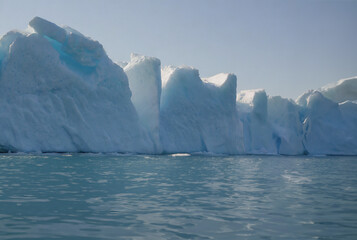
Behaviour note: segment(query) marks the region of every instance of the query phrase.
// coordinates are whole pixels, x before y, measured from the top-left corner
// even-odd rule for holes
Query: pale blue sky
[[[68,25],[102,43],[108,54],[115,61],[128,61],[131,52],[158,57],[164,65],[189,65],[199,69],[202,78],[221,72],[232,72],[238,76],[238,90],[258,88],[265,88],[268,94],[294,98],[309,89],[315,89],[339,79],[357,75],[357,1],[287,0],[274,1],[270,0],[259,1],[219,0],[129,0],[122,1],[95,0],[0,0],[0,35],[12,29],[25,29],[29,21],[35,16],[40,16],[61,25]]]

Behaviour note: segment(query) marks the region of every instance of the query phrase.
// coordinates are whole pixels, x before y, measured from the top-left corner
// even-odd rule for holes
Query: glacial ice
[[[85,36],[78,31],[68,26],[62,27],[36,16],[29,24],[33,31],[29,32],[11,31],[4,35],[0,39],[0,152],[14,151],[35,152],[125,152],[154,154],[167,153],[188,153],[201,152],[220,154],[276,154],[293,155],[308,154],[357,155],[357,77],[341,80],[334,84],[323,87],[317,91],[311,90],[303,94],[295,101],[277,96],[270,96],[262,89],[237,91],[237,77],[233,74],[220,74],[207,78],[200,78],[198,70],[190,67],[161,67],[160,59],[133,54],[129,62],[114,63],[108,56],[100,43]]]
[[[356,101],[357,99],[357,77],[353,77],[353,78],[342,79],[337,82],[337,83],[329,85],[322,87],[320,91],[324,96],[333,101],[339,103],[346,101]]]
[[[198,70],[188,67],[167,67],[162,70],[163,86],[161,98],[160,115],[160,134],[164,151],[168,153],[183,152],[206,152],[236,154],[241,152],[239,139],[240,134],[237,122],[238,118],[235,106],[236,79],[235,75],[229,74],[225,75],[219,85],[217,78],[221,78],[222,75],[202,80],[199,76]]]
[[[305,149],[303,143],[303,128],[301,120],[301,108],[292,100],[283,98],[279,96],[268,97],[268,120],[272,126],[273,130],[273,139],[275,140],[278,154],[291,155],[299,155],[304,154]]]
[[[63,32],[60,27],[52,25],[48,26],[47,21],[35,18],[36,28],[41,33],[23,34],[11,32],[1,38],[1,51],[5,53],[2,62],[0,77],[0,145],[3,150],[54,152],[135,152],[152,153],[153,143],[140,124],[134,107],[130,99],[131,95],[126,74],[106,56],[104,49],[101,55],[94,54],[102,49],[100,44],[82,36],[73,37],[76,33],[67,34],[65,42],[61,37]],[[96,46],[100,50],[95,50],[92,46]],[[57,34],[58,29],[61,33]]]
[[[357,104],[350,102],[344,102],[339,104],[330,100],[323,96],[323,94],[317,91],[313,91],[307,100],[307,110],[306,117],[303,123],[304,131],[304,144],[308,153],[316,155],[317,154],[346,155],[353,155],[357,154]]]
[[[160,108],[161,86],[161,64],[159,59],[151,57],[142,56],[135,54],[131,54],[131,60],[124,68],[125,73],[127,74],[132,95],[131,99],[138,114],[141,124],[145,127],[155,146],[154,153],[161,153],[162,150],[159,132],[160,120]]]
[[[248,90],[242,91],[237,94],[237,110],[239,113],[240,118],[243,124],[244,134],[244,142],[245,152],[251,154],[277,154],[277,149],[273,133],[272,127],[268,120],[267,96],[266,92],[262,89],[258,89],[254,90]]]
[[[329,84],[320,88],[318,91],[327,98],[337,103],[340,103],[346,101],[357,101],[357,77],[351,77],[353,78],[348,78],[339,80],[337,83]],[[310,90],[300,95],[296,100],[296,102],[300,105],[306,107],[307,105],[307,99],[313,92],[314,94],[314,90]]]
[[[52,39],[58,42],[63,44],[66,40],[67,37],[66,30],[60,27],[53,23],[39,17],[35,17],[29,22],[29,26],[33,28],[34,31],[43,36],[47,36]]]

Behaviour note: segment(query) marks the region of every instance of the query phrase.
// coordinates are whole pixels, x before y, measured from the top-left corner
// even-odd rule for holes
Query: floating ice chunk
[[[159,59],[151,57],[142,56],[135,54],[131,54],[131,61],[125,66],[124,70],[127,75],[129,80],[129,84],[132,94],[131,99],[139,116],[140,122],[145,128],[147,130],[155,145],[155,152],[160,153],[162,150],[159,133],[160,104],[161,90],[161,64]]]
[[[175,154],[171,154],[172,157],[187,157],[192,156],[190,154],[186,153],[177,153]]]

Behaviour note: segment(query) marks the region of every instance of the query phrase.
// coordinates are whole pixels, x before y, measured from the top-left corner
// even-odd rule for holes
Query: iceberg
[[[32,30],[25,32],[11,31],[4,35],[0,39],[0,152],[16,151],[29,152],[123,152],[153,154],[241,154],[326,155],[357,155],[357,77],[343,79],[334,84],[323,87],[317,91],[309,90],[294,101],[277,96],[268,96],[264,89],[245,90],[237,93],[237,77],[233,74],[221,73],[208,78],[201,78],[198,70],[191,67],[162,66],[158,58],[132,54],[129,62],[114,63],[108,56],[100,43],[67,26],[62,27],[36,16],[29,24]]]
[[[303,128],[301,114],[302,109],[292,100],[283,98],[279,96],[268,97],[268,120],[271,125],[273,129],[273,138],[276,142],[277,152],[278,154],[289,155],[300,155],[305,153],[305,148],[303,144]]]
[[[307,108],[306,117],[303,123],[304,131],[304,144],[309,154],[318,155],[322,154],[337,155],[353,155],[357,154],[357,118],[355,114],[357,111],[357,104],[350,102],[345,102],[340,104],[336,103],[325,97],[318,91],[313,91],[307,100]]]
[[[37,17],[30,22],[30,26],[34,28],[34,33],[28,33],[10,32],[1,38],[0,103],[0,144],[2,151],[47,152],[133,152],[152,153],[155,145],[140,124],[138,116],[130,99],[131,95],[127,77],[122,68],[112,62],[107,56],[103,48],[99,43],[73,31],[69,32],[62,28],[41,18]]]
[[[136,54],[131,54],[131,60],[124,68],[124,70],[127,75],[129,80],[129,84],[132,94],[131,101],[132,101],[137,112],[141,123],[148,133],[154,145],[154,153],[162,153],[162,148],[160,138],[160,108],[161,86],[161,64],[159,59],[151,57],[143,56]]]
[[[160,134],[164,152],[168,153],[185,152],[206,152],[232,154],[236,154],[242,152],[240,141],[241,133],[237,123],[239,119],[235,109],[236,105],[235,100],[237,79],[235,75],[231,74],[219,75],[201,80],[198,70],[188,67],[168,67],[162,69],[162,80],[163,86],[161,98],[160,115]]]
[[[316,91],[310,90],[298,97],[296,102],[301,108],[300,112],[302,116],[304,136],[303,142],[307,152],[313,155],[318,154],[341,155],[353,155],[357,154],[357,80],[356,76],[351,78],[341,79],[336,83],[325,86]]]
[[[268,120],[268,99],[265,90],[261,89],[256,89],[252,90],[248,90],[240,91],[237,95],[237,110],[239,113],[240,118],[243,124],[244,134],[244,142],[245,152],[251,154],[277,154],[276,137],[274,136],[272,127]]]

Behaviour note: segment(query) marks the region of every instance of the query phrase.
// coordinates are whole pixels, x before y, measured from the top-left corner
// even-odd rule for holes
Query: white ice
[[[340,103],[346,101],[356,101],[357,99],[357,77],[353,77],[353,78],[342,79],[340,80],[336,83],[325,86],[320,89],[320,92],[326,97],[335,102]]]
[[[62,37],[65,30],[40,18],[35,18],[34,24],[34,29],[39,32],[31,34],[20,34],[12,32],[1,38],[1,50],[4,54],[1,62],[0,83],[0,144],[3,150],[54,152],[134,152],[153,153],[153,143],[145,131],[141,128],[135,108],[130,100],[131,94],[126,76],[123,70],[109,59],[100,44],[76,33],[66,33],[66,41]]]
[[[132,96],[131,99],[137,111],[141,124],[145,127],[155,146],[154,153],[161,153],[162,150],[159,132],[160,120],[160,108],[161,86],[161,64],[159,59],[151,57],[142,56],[135,54],[131,54],[131,61],[123,68],[128,77],[129,81],[129,85],[132,92]]]
[[[0,152],[13,151],[36,152],[123,152],[156,154],[165,153],[244,154],[276,154],[293,155],[308,154],[357,155],[357,77],[343,79],[334,84],[323,87],[317,91],[310,90],[303,94],[295,101],[277,96],[270,96],[262,89],[240,91],[237,95],[237,77],[233,74],[220,74],[207,78],[200,78],[198,70],[191,67],[161,67],[160,59],[132,54],[130,62],[113,63],[100,43],[67,26],[62,27],[36,16],[29,24],[32,31],[25,32],[11,31],[4,35],[0,39]]]
[[[357,104],[350,102],[345,102],[340,104],[336,103],[325,97],[319,91],[315,91],[307,98],[307,108],[306,117],[304,121],[304,144],[308,153],[313,155],[320,154],[343,155],[352,155],[357,154]]]
[[[251,154],[277,154],[276,138],[274,136],[272,127],[268,120],[267,97],[266,92],[262,89],[257,89],[253,90],[246,90],[242,91],[237,94],[237,110],[239,114],[241,120],[243,124],[244,134],[244,142],[245,152]]]
[[[276,142],[277,149],[277,153],[287,155],[299,155],[304,154],[305,151],[303,143],[303,130],[300,113],[302,109],[292,100],[283,98],[279,96],[268,97],[268,120],[271,125],[273,129],[273,135]]]
[[[161,128],[160,134],[164,151],[168,153],[183,152],[206,152],[235,154],[241,152],[240,130],[238,127],[238,117],[235,108],[236,78],[233,74],[225,75],[225,79],[217,87],[215,77],[201,81],[198,70],[188,67],[167,67],[162,70],[163,86],[161,100],[160,114]]]

